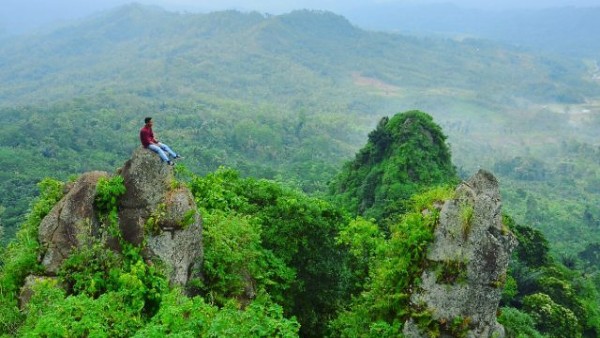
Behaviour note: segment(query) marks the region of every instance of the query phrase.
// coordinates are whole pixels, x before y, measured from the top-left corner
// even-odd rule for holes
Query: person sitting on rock
[[[140,131],[140,139],[143,146],[157,153],[163,162],[165,162],[169,165],[174,166],[174,162],[169,159],[169,155],[174,159],[181,159],[182,157],[175,153],[168,145],[161,143],[155,139],[152,128],[153,124],[152,117],[146,117],[144,120],[145,124]]]

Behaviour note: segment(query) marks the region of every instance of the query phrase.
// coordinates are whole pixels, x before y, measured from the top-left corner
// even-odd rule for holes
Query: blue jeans
[[[177,156],[175,152],[168,147],[167,145],[160,143],[156,144],[150,144],[147,148],[157,153],[161,159],[161,160],[165,162],[169,161],[169,157],[164,153],[167,152],[173,159]]]

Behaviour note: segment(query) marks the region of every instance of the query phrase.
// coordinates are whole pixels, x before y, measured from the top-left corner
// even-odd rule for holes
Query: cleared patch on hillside
[[[384,82],[378,79],[370,77],[364,76],[358,72],[352,72],[352,80],[354,84],[363,87],[367,87],[373,90],[377,95],[388,96],[402,96],[401,88]]]

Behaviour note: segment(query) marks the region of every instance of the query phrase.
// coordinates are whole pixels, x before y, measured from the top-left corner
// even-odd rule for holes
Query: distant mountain
[[[208,14],[181,14],[139,5],[128,5],[96,16],[88,20],[38,35],[11,39],[0,45],[0,101],[4,104],[50,102],[106,91],[129,93],[148,98],[185,98],[189,90],[255,101],[267,98],[293,97],[307,101],[306,95],[295,96],[307,85],[326,89],[317,101],[332,95],[347,95],[350,89],[364,91],[368,88],[397,98],[407,93],[418,96],[434,84],[455,91],[477,92],[487,102],[505,101],[504,97],[520,97],[537,101],[580,102],[589,94],[587,84],[580,82],[587,69],[576,63],[538,56],[477,40],[454,41],[445,39],[417,38],[394,34],[368,32],[357,28],[344,18],[329,12],[300,11],[280,16],[266,16],[256,13],[223,12]]]
[[[346,16],[363,28],[417,34],[436,34],[459,37],[471,37],[494,40],[524,47],[529,49],[576,57],[596,58],[600,51],[600,41],[597,37],[600,27],[600,7],[582,8],[570,7],[530,10],[508,10],[500,11],[465,9],[449,4],[440,4],[413,6],[390,4],[382,4],[359,8]]]

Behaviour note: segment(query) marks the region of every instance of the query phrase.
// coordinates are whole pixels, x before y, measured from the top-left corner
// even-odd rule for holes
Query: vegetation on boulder
[[[352,213],[379,220],[395,214],[401,214],[407,210],[406,202],[415,194],[431,187],[458,182],[456,170],[451,160],[450,149],[445,142],[446,138],[441,129],[428,114],[418,111],[411,111],[395,115],[390,120],[386,117],[381,119],[375,130],[369,133],[368,142],[357,154],[355,160],[345,165],[342,171],[332,183],[330,193]]]

